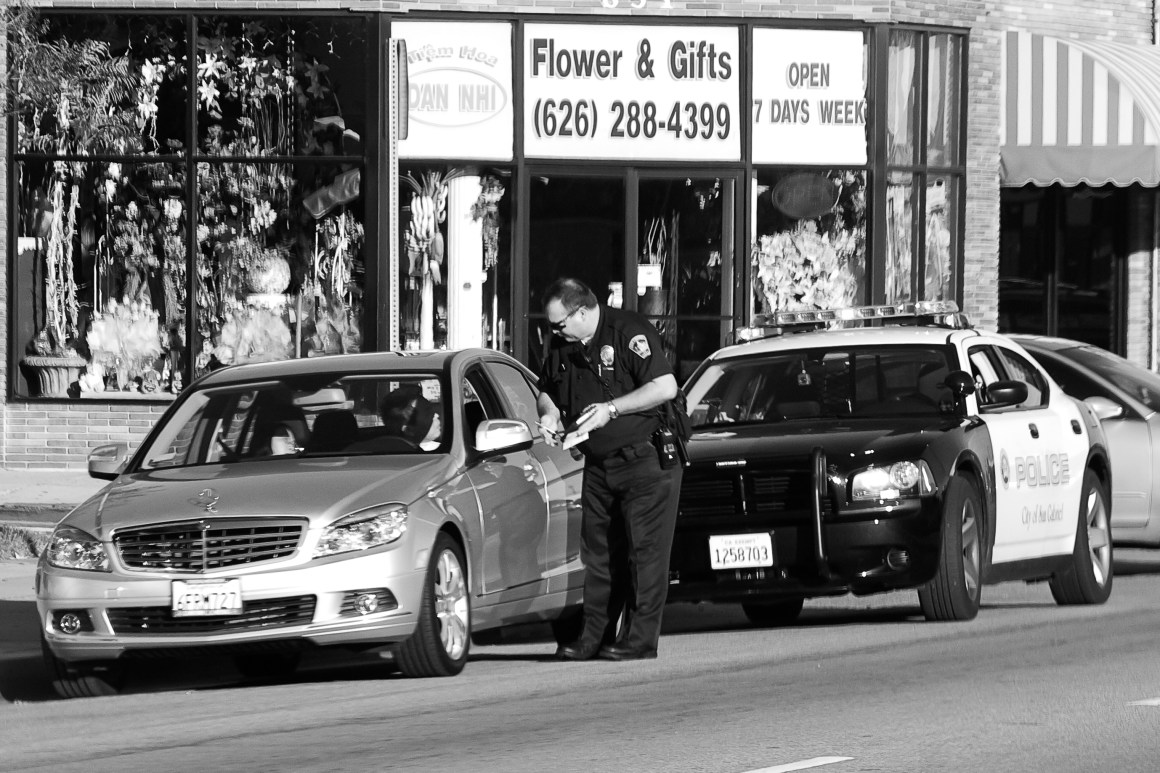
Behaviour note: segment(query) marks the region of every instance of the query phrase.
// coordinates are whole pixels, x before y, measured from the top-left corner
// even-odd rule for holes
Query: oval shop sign
[[[508,94],[503,84],[486,74],[463,68],[448,67],[430,69],[419,72],[412,71],[409,78],[408,90],[409,120],[417,123],[446,128],[464,127],[482,123],[499,114],[507,104]]]

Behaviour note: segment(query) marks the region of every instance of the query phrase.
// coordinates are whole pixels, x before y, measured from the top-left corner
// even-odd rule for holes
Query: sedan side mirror
[[[106,480],[115,480],[128,462],[128,443],[116,443],[97,447],[90,454],[88,458],[88,470],[90,477]]]
[[[521,450],[532,447],[533,437],[527,424],[523,420],[503,419],[492,419],[483,421],[476,430],[475,443],[476,450],[481,453],[487,453],[504,450]]]
[[[1122,417],[1125,412],[1124,406],[1108,398],[1101,396],[1095,395],[1084,399],[1083,402],[1087,404],[1101,421],[1111,419]]]

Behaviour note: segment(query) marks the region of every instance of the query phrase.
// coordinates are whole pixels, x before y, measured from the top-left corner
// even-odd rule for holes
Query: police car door
[[[977,395],[981,417],[991,437],[996,474],[996,529],[992,562],[996,564],[1072,552],[1088,441],[1078,409],[1059,389],[1052,393],[1050,383],[1027,357],[996,339],[990,343],[971,346],[968,353],[976,381],[988,386],[999,380],[1017,380],[1028,385],[1028,397],[1023,403],[1010,407],[989,406],[984,388]],[[1072,419],[1079,421],[1080,433],[1073,431]]]

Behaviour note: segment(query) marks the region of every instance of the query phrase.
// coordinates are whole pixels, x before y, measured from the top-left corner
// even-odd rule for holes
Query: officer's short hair
[[[553,282],[544,293],[542,299],[542,306],[546,307],[552,300],[558,300],[566,309],[573,310],[581,307],[588,308],[595,308],[598,304],[598,299],[591,289],[584,283],[579,280],[568,277],[561,277]]]

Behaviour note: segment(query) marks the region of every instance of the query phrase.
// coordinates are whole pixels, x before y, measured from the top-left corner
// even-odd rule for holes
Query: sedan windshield
[[[443,450],[443,400],[446,393],[436,373],[399,374],[348,375],[337,378],[269,381],[206,389],[192,394],[168,420],[143,455],[142,468],[151,469],[222,463],[248,463],[307,456],[427,453]]]
[[[694,427],[730,423],[770,423],[828,418],[868,418],[908,416],[936,416],[955,412],[955,399],[945,381],[951,370],[947,349],[915,346],[879,346],[775,352],[708,363],[686,388]]]

